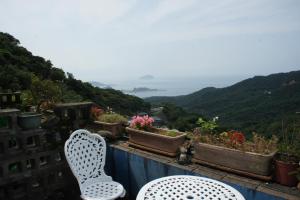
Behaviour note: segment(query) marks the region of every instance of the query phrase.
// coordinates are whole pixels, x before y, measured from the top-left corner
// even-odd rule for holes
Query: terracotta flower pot
[[[122,137],[124,135],[125,129],[122,123],[109,123],[98,121],[94,121],[95,124],[102,130],[108,131],[111,132],[111,135],[113,139],[116,139]]]
[[[195,143],[194,146],[195,152],[193,160],[195,162],[208,165],[224,170],[244,175],[251,176],[262,179],[269,179],[271,172],[271,166],[273,158],[276,153],[277,152],[273,152],[269,154],[262,154],[250,152],[247,152],[235,149],[224,147],[203,143]]]
[[[290,172],[297,171],[295,170],[299,167],[298,163],[290,163],[278,160],[276,160],[275,163],[276,181],[277,182],[283,185],[292,187],[297,185],[298,181],[295,175],[289,175]]]
[[[178,151],[180,146],[184,143],[185,139],[186,133],[181,132],[177,132],[180,134],[174,137],[163,135],[157,133],[139,130],[128,127],[127,126],[126,130],[129,135],[129,144],[136,147],[150,151],[173,157],[177,155],[179,151]],[[162,129],[153,129],[153,131],[164,130]]]

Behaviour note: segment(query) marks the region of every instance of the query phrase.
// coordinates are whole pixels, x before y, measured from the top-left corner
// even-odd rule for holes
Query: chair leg
[[[129,200],[128,197],[127,195],[126,197],[126,191],[124,188],[122,194],[115,200]]]
[[[126,190],[124,189],[122,194],[120,196],[121,198],[125,197],[126,193]]]

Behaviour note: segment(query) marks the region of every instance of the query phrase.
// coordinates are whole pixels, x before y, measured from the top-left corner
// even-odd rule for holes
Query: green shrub
[[[175,137],[179,135],[181,134],[177,131],[173,130],[167,130],[166,131],[162,131],[159,133],[166,136]]]
[[[112,114],[102,114],[98,119],[99,121],[109,123],[126,123],[127,121],[127,119],[123,116],[119,114],[114,113]]]

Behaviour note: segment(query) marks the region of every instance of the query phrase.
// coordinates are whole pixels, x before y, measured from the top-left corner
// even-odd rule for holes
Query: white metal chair
[[[81,198],[85,200],[110,200],[115,199],[119,197],[124,197],[126,192],[122,185],[118,183],[113,181],[111,177],[106,175],[104,171],[105,160],[106,154],[106,144],[104,139],[100,136],[96,134],[92,134],[86,130],[81,129],[72,133],[70,137],[66,142],[64,148],[65,153],[67,161],[71,169],[79,184],[80,189],[81,193]]]

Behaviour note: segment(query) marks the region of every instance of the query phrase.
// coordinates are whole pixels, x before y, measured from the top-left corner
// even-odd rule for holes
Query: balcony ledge
[[[116,180],[122,183],[127,191],[129,192],[131,197],[135,197],[142,186],[151,180],[165,176],[182,174],[187,175],[203,176],[224,182],[230,185],[243,194],[246,199],[259,200],[266,199],[270,200],[281,199],[300,199],[300,191],[295,188],[286,187],[272,182],[269,183],[244,177],[226,172],[208,167],[197,164],[181,165],[177,163],[176,159],[152,153],[131,147],[124,141],[118,141],[118,142],[110,144],[108,149],[107,168],[107,172]]]

